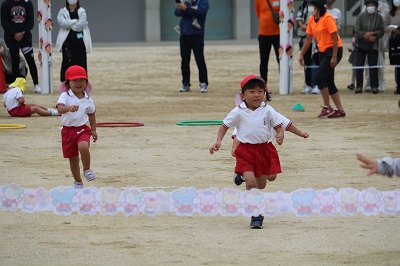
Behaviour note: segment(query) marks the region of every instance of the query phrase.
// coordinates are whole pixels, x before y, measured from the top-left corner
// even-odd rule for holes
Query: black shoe
[[[251,218],[251,222],[250,225],[251,229],[261,229],[263,224],[263,220],[264,218],[260,213],[260,215],[256,217],[252,216]]]
[[[239,174],[235,174],[233,178],[234,183],[238,186],[239,186],[244,182],[246,181],[244,180],[243,180],[241,175]]]
[[[378,88],[372,88],[372,93],[374,94],[378,94],[380,92]]]
[[[355,88],[354,84],[351,84],[346,87],[350,90],[354,90]]]
[[[400,95],[400,89],[396,89],[394,92],[395,95]]]
[[[363,89],[361,88],[356,88],[355,90],[355,94],[363,93]]]

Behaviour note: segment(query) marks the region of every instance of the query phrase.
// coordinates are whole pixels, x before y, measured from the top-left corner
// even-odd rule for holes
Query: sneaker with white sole
[[[254,217],[256,216],[252,216],[251,219],[250,227],[253,229],[261,229],[263,224],[263,221],[264,217],[260,214],[261,215]]]
[[[320,94],[320,91],[317,85],[316,84],[311,92],[313,94]]]
[[[34,89],[34,93],[41,94],[41,89],[39,85],[37,85],[39,84],[35,85]]]
[[[60,114],[59,114],[57,109],[52,108],[48,108],[46,109],[50,112],[50,116],[60,116]]]
[[[87,181],[91,181],[95,179],[96,179],[96,177],[92,170],[87,170],[84,172],[84,176]]]
[[[82,182],[78,182],[74,181],[74,188],[77,189],[83,189],[83,183]]]
[[[334,112],[333,112],[326,117],[330,118],[342,118],[346,116],[346,113],[344,111],[334,110]]]
[[[208,91],[208,89],[207,84],[203,83],[201,83],[200,86],[200,92],[203,93],[207,93]]]
[[[244,182],[245,182],[240,174],[236,174],[236,172],[233,178],[234,182],[237,186],[239,186]]]
[[[364,92],[372,92],[372,90],[371,86],[365,86],[364,88]]]
[[[327,106],[323,106],[323,107],[319,115],[318,114],[318,118],[324,118],[328,116],[329,115],[335,111],[331,108],[333,107]]]
[[[189,92],[190,90],[190,84],[183,84],[179,91],[182,92]]]
[[[200,30],[201,28],[201,27],[197,19],[193,19],[192,26],[197,29]]]
[[[301,94],[310,94],[312,92],[313,88],[313,87],[306,85],[302,91],[301,90]]]

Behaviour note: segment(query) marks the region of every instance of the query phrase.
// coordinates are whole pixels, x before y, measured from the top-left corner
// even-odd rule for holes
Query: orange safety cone
[[[6,82],[5,78],[3,65],[2,62],[2,56],[0,53],[0,93],[5,93],[7,90]]]

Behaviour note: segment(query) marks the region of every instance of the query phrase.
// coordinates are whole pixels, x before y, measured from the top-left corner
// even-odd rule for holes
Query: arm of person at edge
[[[361,162],[360,167],[368,170],[370,171],[366,174],[369,176],[373,174],[380,174],[386,176],[391,177],[394,175],[400,177],[400,158],[397,158],[385,157],[381,159],[375,160],[377,159],[371,159],[363,156],[359,154],[356,154],[356,158]]]
[[[210,152],[210,154],[212,154],[216,151],[218,151],[221,145],[221,142],[226,133],[228,129],[223,125],[221,125],[219,129],[216,142],[213,145],[209,150]]]
[[[88,117],[90,126],[93,139],[93,142],[96,142],[98,138],[96,128],[96,120],[95,113],[91,114],[88,114]]]
[[[333,40],[333,48],[332,55],[330,63],[330,66],[333,68],[335,68],[337,64],[337,60],[338,42],[338,32],[336,31],[331,34],[331,36]]]
[[[304,55],[310,46],[312,42],[313,36],[309,34],[307,34],[306,37],[304,44],[299,57],[299,64],[302,66],[304,66]]]
[[[196,9],[194,8],[189,7],[189,8],[183,3],[177,3],[176,6],[175,15],[178,16],[184,16],[203,17],[206,13],[208,11],[209,7],[208,1],[199,1]]]

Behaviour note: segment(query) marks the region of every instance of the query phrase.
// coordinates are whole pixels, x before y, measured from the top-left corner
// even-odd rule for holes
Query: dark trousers
[[[20,57],[19,54],[20,48],[18,47],[9,47],[12,63],[12,68],[13,76],[14,81],[17,77],[25,77],[20,73],[19,68]],[[38,79],[38,73],[34,58],[33,49],[23,55],[28,65],[29,69],[34,85],[35,85],[39,84]]]
[[[313,68],[311,68],[312,64],[312,46],[311,44],[309,48],[306,52],[303,57],[304,59],[304,66],[305,84],[308,86],[313,87],[313,78],[312,80],[313,74]],[[305,38],[306,37],[302,37],[300,40],[299,45],[300,51],[301,51],[304,44]]]
[[[365,66],[365,60],[367,56],[368,65],[371,66],[377,66],[378,60],[378,50],[373,50],[366,52],[367,51],[356,50],[355,58],[356,62],[356,66]],[[371,88],[378,88],[379,84],[378,73],[378,69],[376,68],[370,68],[369,71],[370,80],[370,84]],[[363,77],[364,69],[362,68],[360,69],[356,69],[356,88],[363,88]]]
[[[67,69],[71,66],[76,65],[83,67],[86,71],[88,74],[87,65],[87,56],[85,44],[84,45],[83,39],[79,39],[78,41],[74,41],[74,42],[66,40],[63,45],[62,48],[62,58],[63,58],[61,66],[60,75],[60,81],[63,82],[65,81],[65,73]]]
[[[316,82],[320,90],[327,87],[329,91],[329,94],[332,95],[338,92],[337,88],[334,81],[334,68],[331,67],[330,63],[332,56],[333,48],[329,48],[324,52],[319,52],[319,65],[318,69],[316,73]],[[339,46],[337,53],[337,64],[341,61],[343,53],[343,48]]]
[[[190,84],[190,69],[191,51],[193,51],[199,74],[199,82],[204,83],[208,85],[208,76],[207,69],[204,56],[204,36],[200,35],[180,35],[180,49],[181,61],[182,83],[185,85]]]
[[[273,45],[274,49],[276,58],[279,66],[279,52],[280,40],[280,35],[264,36],[266,35],[259,35],[258,37],[259,45],[260,65],[259,67],[260,75],[265,81],[267,85],[268,81],[268,65],[271,48]]]
[[[396,88],[397,95],[398,94],[400,94],[400,67],[395,66],[394,70],[395,74]]]

